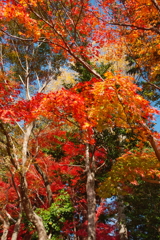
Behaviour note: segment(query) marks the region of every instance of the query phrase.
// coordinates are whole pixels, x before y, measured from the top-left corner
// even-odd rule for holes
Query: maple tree
[[[100,6],[103,10],[102,19],[97,8],[93,6],[86,0],[73,1],[23,0],[19,1],[13,0],[1,2],[1,65],[1,96],[0,121],[1,133],[0,140],[2,147],[2,161],[4,168],[1,180],[2,189],[10,189],[1,197],[1,220],[4,226],[4,230],[2,234],[2,239],[12,238],[12,240],[33,237],[43,240],[56,237],[64,239],[69,238],[73,235],[78,239],[104,239],[113,240],[119,238],[112,232],[117,228],[100,219],[107,209],[105,203],[96,193],[97,186],[101,180],[101,174],[111,170],[112,181],[108,188],[114,196],[112,185],[116,177],[114,169],[118,169],[118,173],[126,174],[126,179],[136,183],[136,174],[142,175],[151,182],[152,172],[155,178],[159,176],[157,167],[160,159],[159,144],[159,134],[153,133],[152,126],[153,115],[159,112],[150,106],[148,101],[137,93],[141,89],[136,86],[133,78],[118,72],[108,72],[104,74],[103,66],[99,67],[92,63],[92,58],[98,57],[101,45],[110,46],[117,42],[117,46],[124,37],[121,23],[112,22],[113,28],[106,24],[106,10],[113,9],[112,18],[118,16],[115,1],[103,1]],[[69,89],[63,89],[56,92],[43,93],[53,76],[58,76],[60,63],[64,64],[66,58],[70,62],[74,60],[83,67],[82,76],[83,82],[77,84]],[[127,15],[129,10],[135,9],[135,15],[132,20],[137,26],[129,26],[137,30],[130,33],[129,42],[135,47],[137,37],[143,31],[157,32],[145,26],[138,27],[141,22],[136,16],[143,16],[148,25],[147,15],[143,11],[138,14],[139,5],[125,1],[127,12],[121,7],[126,26],[128,22]],[[142,152],[142,154],[137,156],[137,152],[129,153],[126,143],[132,141],[131,137],[136,135],[137,147],[141,151],[144,147],[146,142],[152,146],[155,154]],[[108,138],[114,135],[118,131],[116,142],[118,150],[114,150]],[[119,166],[122,166],[123,161],[133,165],[133,171],[128,172],[130,168],[119,170]],[[139,64],[144,63],[145,56],[140,52]],[[148,169],[153,169],[148,171],[143,165],[147,158]],[[157,75],[157,71],[154,67],[149,72]],[[63,199],[64,208],[57,208]],[[115,184],[119,184],[122,180],[120,175]],[[151,34],[152,42],[156,43],[155,36]],[[106,191],[107,187],[104,183],[102,192]],[[67,194],[61,195],[62,188]],[[150,163],[150,157],[156,160]],[[118,165],[113,163],[116,157]],[[16,82],[19,76],[21,83]],[[125,5],[118,1],[119,6]],[[155,54],[150,53],[150,59]],[[57,65],[51,64],[57,60]],[[132,163],[133,159],[138,160]],[[26,93],[24,98],[24,88]]]
[[[160,12],[159,1],[155,0],[149,0],[145,1],[141,0],[136,1],[104,1],[100,2],[100,7],[102,7],[105,16],[101,19],[106,24],[110,24],[119,28],[120,30],[124,41],[127,47],[126,52],[132,66],[130,73],[135,73],[139,74],[139,82],[143,87],[145,96],[154,101],[158,101],[159,97],[159,39],[159,14]]]

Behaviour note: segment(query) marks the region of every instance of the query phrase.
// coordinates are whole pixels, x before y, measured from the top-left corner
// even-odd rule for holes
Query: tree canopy
[[[59,239],[96,240],[122,240],[135,239],[140,240],[152,235],[157,237],[159,219],[156,214],[158,207],[159,194],[158,187],[160,175],[159,169],[160,161],[160,134],[154,130],[155,117],[160,111],[152,106],[159,101],[160,79],[159,52],[160,0],[128,0],[122,1],[110,0],[96,1],[80,0],[76,1],[68,0],[1,0],[0,5],[0,104],[0,150],[1,154],[0,187],[0,232],[1,240],[19,240],[24,239],[37,240]],[[139,211],[138,207],[145,196],[149,196],[146,208]],[[58,90],[54,90],[60,76],[63,81]],[[68,83],[66,79],[65,71],[69,72],[72,84]],[[152,200],[156,194],[155,201],[155,212],[151,208]],[[142,218],[143,223],[134,220],[137,216]],[[155,222],[155,228],[146,229],[151,226],[151,221]],[[146,185],[151,190],[145,194]],[[109,204],[106,198],[113,197]],[[148,218],[151,213],[154,218]]]

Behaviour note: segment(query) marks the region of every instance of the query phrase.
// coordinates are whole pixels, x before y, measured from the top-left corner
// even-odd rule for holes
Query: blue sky
[[[155,130],[159,132],[160,132],[160,116],[158,116],[156,117],[156,121]]]

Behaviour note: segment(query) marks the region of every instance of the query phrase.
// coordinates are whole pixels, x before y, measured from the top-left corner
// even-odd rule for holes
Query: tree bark
[[[17,240],[20,228],[20,226],[22,218],[22,212],[20,212],[19,215],[17,222],[15,224],[12,236],[11,240]]]
[[[119,234],[120,240],[128,240],[128,236],[126,224],[126,217],[124,213],[124,209],[123,198],[122,196],[118,196],[119,200],[118,198],[118,222],[117,226],[118,224]]]
[[[48,200],[48,206],[50,207],[53,202],[52,193],[52,191],[50,185],[49,180],[46,174],[40,167],[36,162],[34,165],[37,171],[41,176],[44,182],[46,188]]]
[[[96,202],[95,185],[95,176],[94,161],[94,157],[90,158],[89,153],[89,144],[86,144],[86,162],[87,180],[86,186],[87,200],[88,216],[88,224],[87,228],[88,232],[88,240],[96,240],[96,227],[95,220]]]
[[[154,150],[156,156],[159,162],[160,160],[160,145],[159,145],[157,140],[151,135],[150,134],[149,141],[151,145]]]
[[[0,219],[3,223],[3,233],[1,237],[1,240],[7,240],[8,233],[10,225],[9,220],[4,218],[5,217],[0,216]]]
[[[34,211],[27,193],[28,193],[28,189],[26,180],[25,176],[21,173],[21,180],[20,191],[21,195],[22,203],[23,208],[29,221],[31,221],[36,228],[38,235],[38,239],[41,240],[46,240],[48,239],[45,228],[44,227],[43,223],[42,218],[37,215]]]
[[[154,137],[152,132],[146,124],[147,123],[142,122],[141,124],[146,131],[146,132],[148,135],[148,140],[150,143],[153,149],[158,160],[159,162],[160,160],[160,145],[158,140]]]
[[[26,126],[26,131],[24,134],[23,146],[22,153],[22,168],[20,172],[20,189],[21,201],[22,207],[28,219],[36,228],[38,234],[39,240],[47,240],[48,238],[46,231],[43,224],[42,218],[37,215],[34,211],[30,200],[28,196],[28,186],[26,178],[26,171],[27,159],[28,145],[29,141],[33,128],[33,122]]]

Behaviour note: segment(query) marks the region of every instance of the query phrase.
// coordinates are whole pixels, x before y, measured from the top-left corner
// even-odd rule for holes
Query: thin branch
[[[20,80],[25,87],[25,84],[21,76],[19,75]]]
[[[19,201],[20,203],[21,201],[21,196],[16,183],[15,182],[13,173],[9,167],[8,166],[9,172],[10,172],[13,185],[14,188],[17,194]]]
[[[45,172],[45,171],[42,170],[38,163],[35,162],[34,164],[35,168],[37,171],[41,176],[43,180],[47,193],[49,207],[50,207],[53,201],[52,192],[50,184],[51,184],[47,175]]]
[[[100,165],[102,166],[99,166],[96,170],[96,172],[100,170],[103,166],[105,166],[106,163],[104,161],[104,163]]]
[[[61,3],[62,7],[67,16],[71,22],[74,28],[74,36],[76,41],[76,35],[78,34],[79,36],[79,34],[76,30],[76,26],[78,23],[77,21],[77,24],[75,24],[73,18],[72,20],[72,16],[71,18],[70,16],[65,8],[64,4],[63,3],[62,1]],[[72,36],[70,32],[67,28],[64,22],[63,22],[61,17],[60,16],[59,14],[59,18],[65,29],[69,34],[71,36]],[[80,35],[79,38],[80,40]]]
[[[3,56],[3,52],[2,41],[0,44],[0,66],[3,73],[4,71],[4,67]]]
[[[4,33],[8,36],[12,38],[13,38],[24,41],[34,41],[34,38],[29,39],[23,38],[10,34],[2,29],[0,29],[0,31]]]
[[[13,47],[15,51],[20,65],[23,70],[26,71],[24,67],[23,66],[22,62],[19,56],[19,54],[13,40],[11,40],[13,45]]]
[[[134,28],[138,30],[150,31],[157,32],[155,33],[160,34],[160,30],[155,27],[147,27],[149,28],[145,27],[139,26],[132,24],[123,23],[111,22],[107,22],[109,25],[120,26]]]
[[[37,72],[35,72],[36,75],[39,88],[39,91],[41,87],[39,79]]]
[[[69,164],[59,164],[57,165],[64,166],[75,167],[79,167],[86,168],[82,165],[79,165]]]
[[[71,48],[73,46],[69,46],[65,39],[59,31],[55,29],[53,22],[51,20],[52,24],[45,19],[36,12],[29,6],[30,10],[40,19],[53,29],[53,30],[62,40],[66,47],[66,48],[61,45],[60,46],[67,51],[70,55],[74,57],[74,59],[81,63],[82,63],[83,66],[86,66],[84,67],[95,76],[103,81],[103,79],[100,75],[100,74],[95,71],[97,70],[92,69],[92,67],[80,57],[76,56],[73,52]]]
[[[5,210],[5,213],[9,220],[12,220],[15,224],[16,222],[9,213]]]
[[[24,135],[25,133],[25,131],[24,130],[17,121],[15,121],[19,128],[23,133]]]
[[[157,2],[157,0],[151,0],[154,5],[158,11],[160,15],[160,7]]]
[[[95,15],[96,14],[92,12],[92,13],[96,18],[105,23],[109,25],[118,26],[120,26],[132,28],[139,30],[149,31],[156,32],[158,34],[160,34],[160,30],[158,28],[154,27],[150,27],[146,28],[148,27],[138,26],[133,24],[125,23],[116,22],[112,22],[105,20],[102,18]]]
[[[37,191],[35,192],[37,197],[43,206],[44,205],[45,205],[44,201],[41,199]]]
[[[141,178],[146,182],[158,184],[160,184],[160,181],[158,180],[149,179],[145,178]]]

